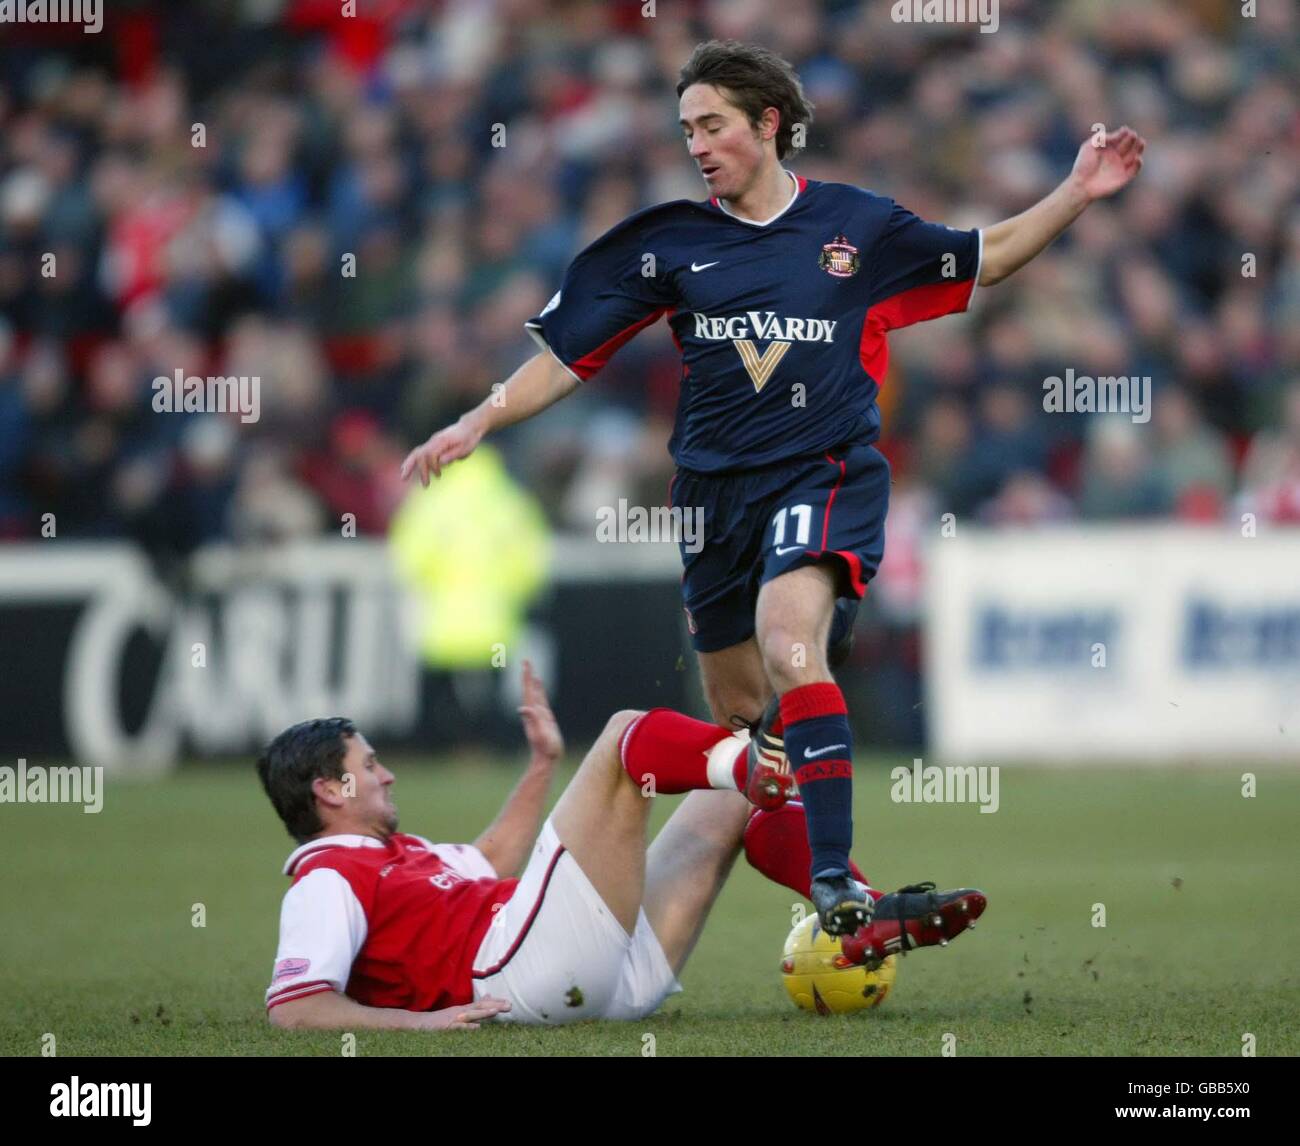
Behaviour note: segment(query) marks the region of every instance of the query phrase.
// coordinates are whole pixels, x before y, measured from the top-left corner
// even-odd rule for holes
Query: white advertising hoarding
[[[945,761],[978,762],[1249,760],[1300,761],[1300,530],[1247,536],[1225,529],[1155,525],[1048,529],[1010,533],[966,529],[934,542],[928,553],[925,660],[930,749]]]

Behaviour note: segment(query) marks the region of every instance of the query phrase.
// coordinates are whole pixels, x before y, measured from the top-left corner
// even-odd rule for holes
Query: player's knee
[[[608,719],[602,736],[616,741],[620,740],[627,729],[635,720],[645,713],[641,710],[621,710],[616,712]]]
[[[774,625],[761,637],[760,646],[766,672],[774,687],[780,692],[826,675],[824,649],[806,633],[794,626]]]

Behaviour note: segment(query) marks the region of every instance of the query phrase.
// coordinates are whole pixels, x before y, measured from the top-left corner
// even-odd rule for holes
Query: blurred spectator
[[[18,476],[24,453],[24,443],[28,434],[27,426],[28,414],[21,381],[14,369],[13,339],[7,323],[0,323],[0,539],[19,535],[27,503],[20,493]]]
[[[1300,525],[1300,381],[1295,381],[1285,390],[1281,426],[1275,431],[1265,431],[1254,439],[1243,466],[1243,488],[1241,501],[1243,512],[1253,512],[1265,521],[1285,525]]]
[[[1073,515],[1073,508],[1069,499],[1046,480],[1041,474],[1030,471],[1023,471],[1010,476],[997,496],[983,506],[980,516],[982,522],[998,527],[1020,528],[1059,523],[1070,520]]]
[[[1103,420],[1096,422],[1085,452],[1084,478],[1080,499],[1081,515],[1087,519],[1106,520],[1128,517],[1143,518],[1154,516],[1168,509],[1167,497],[1146,448],[1139,426],[1123,415],[1109,415]]]
[[[335,520],[362,533],[383,533],[392,513],[406,492],[398,471],[403,454],[381,431],[377,420],[365,412],[355,411],[339,415],[332,427],[325,448],[308,455],[302,466],[303,477],[317,493]]]
[[[1178,517],[1215,520],[1223,515],[1232,486],[1233,476],[1230,452],[1221,434],[1204,424],[1192,399],[1180,388],[1170,388],[1157,394],[1153,401],[1154,448],[1153,452],[1154,474],[1162,488],[1164,504]]]

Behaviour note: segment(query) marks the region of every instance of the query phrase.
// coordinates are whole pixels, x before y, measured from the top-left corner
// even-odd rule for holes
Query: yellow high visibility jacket
[[[549,529],[538,502],[509,475],[497,450],[481,444],[470,457],[452,465],[426,490],[416,483],[390,522],[389,545],[400,580],[414,592],[419,603],[419,646],[428,665],[447,669],[500,667],[509,655],[523,623],[526,607],[546,581],[549,559]]]

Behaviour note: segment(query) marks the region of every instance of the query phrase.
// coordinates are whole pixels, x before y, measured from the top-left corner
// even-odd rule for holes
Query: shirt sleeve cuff
[[[542,331],[540,323],[530,322],[525,324],[525,329],[537,344],[541,348],[548,352],[579,384],[584,380],[559,358],[546,340]]]
[[[314,981],[306,983],[291,984],[267,996],[266,1007],[268,1011],[276,1006],[286,1002],[308,997],[328,991],[338,991],[335,985],[326,981]]]
[[[978,289],[982,265],[984,249],[983,230],[976,230],[978,245],[977,263],[973,277],[971,293],[967,300],[966,310],[970,310],[972,306]]]

